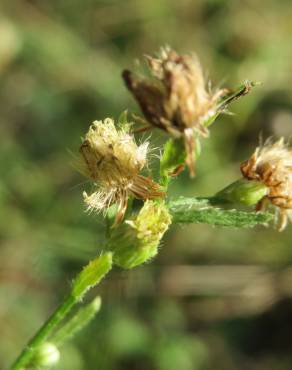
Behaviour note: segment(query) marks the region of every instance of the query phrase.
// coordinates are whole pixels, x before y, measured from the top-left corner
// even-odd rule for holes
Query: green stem
[[[12,366],[10,370],[22,370],[25,366],[30,364],[38,347],[43,344],[56,327],[67,315],[70,312],[74,305],[81,301],[84,296],[89,289],[92,288],[99,283],[112,267],[112,253],[108,252],[101,255],[89,262],[77,276],[73,282],[71,292],[64,300],[47,321],[43,325],[23,350]]]
[[[52,331],[62,320],[69,312],[72,308],[78,301],[78,299],[70,294],[61,304],[55,311],[51,316],[43,325],[36,334],[29,342],[23,350],[12,366],[10,370],[20,370],[24,368],[24,366],[28,364],[32,359],[36,349],[38,348],[40,344],[44,343],[49,335]]]
[[[267,212],[262,212],[246,211],[228,208],[233,205],[218,197],[202,198],[185,198],[181,197],[176,200],[170,201],[167,204],[169,210],[172,217],[172,223],[204,223],[218,226],[239,227],[253,227],[259,224],[265,225],[273,219],[273,215]],[[226,210],[224,206],[229,206]]]

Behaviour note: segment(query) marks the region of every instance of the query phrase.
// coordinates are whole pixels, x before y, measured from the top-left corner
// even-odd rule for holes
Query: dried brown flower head
[[[116,203],[118,208],[115,225],[123,219],[127,206],[128,199],[130,195],[140,199],[153,199],[165,196],[159,185],[153,181],[150,177],[146,177],[139,174],[141,170],[145,167],[147,160],[148,143],[146,142],[140,145],[136,144],[133,137],[130,133],[130,126],[125,124],[123,128],[117,129],[112,119],[108,118],[103,121],[96,121],[90,126],[89,130],[84,139],[80,148],[81,157],[77,166],[81,173],[92,180],[96,186],[96,190],[90,195],[84,192],[84,200],[89,211],[106,211],[112,204]]]
[[[180,55],[169,48],[162,48],[159,59],[146,56],[152,77],[153,78],[138,78],[131,72],[126,69],[123,73],[123,77],[127,87],[132,93],[138,102],[147,121],[154,126],[160,128],[177,137],[184,137],[187,156],[186,161],[192,175],[194,175],[194,157],[195,135],[206,137],[208,136],[208,129],[204,124],[208,118],[216,114],[218,102],[225,90],[219,90],[213,94],[207,90],[206,85],[201,66],[196,56],[192,54]]]
[[[265,184],[269,189],[268,194],[258,203],[257,208],[258,210],[262,210],[268,202],[277,207],[277,213],[276,222],[278,230],[281,231],[286,227],[288,219],[291,219],[292,201],[292,151],[285,142],[283,137],[281,139],[275,142],[269,140],[264,144],[258,147],[250,158],[241,164],[241,171],[244,177],[250,180],[256,180]]]

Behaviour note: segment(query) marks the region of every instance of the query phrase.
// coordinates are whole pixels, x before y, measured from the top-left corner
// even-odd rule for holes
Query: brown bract
[[[145,117],[148,122],[155,127],[162,129],[176,137],[184,137],[187,156],[186,162],[190,170],[191,175],[194,175],[194,159],[195,135],[206,137],[208,136],[208,129],[204,124],[210,117],[216,114],[217,103],[225,90],[220,90],[214,93],[207,90],[206,85],[201,66],[196,56],[192,54],[180,55],[169,48],[162,48],[159,58],[146,57],[151,74],[151,78],[139,78],[130,71],[126,70],[122,74],[127,87],[132,93],[138,102]]]
[[[140,173],[147,163],[147,158],[148,142],[137,145],[129,131],[129,127],[126,128],[116,129],[113,119],[108,118],[103,121],[96,121],[90,126],[89,130],[84,139],[80,148],[81,155],[77,164],[78,170],[85,176],[91,179],[94,183],[95,191],[88,195],[85,191],[83,194],[88,211],[105,211],[113,204],[117,204],[118,208],[115,225],[119,223],[123,218],[127,207],[128,199],[130,195],[143,200],[164,197],[164,193],[158,184],[152,180],[152,178],[141,175]]]
[[[256,180],[265,184],[269,189],[269,193],[258,203],[257,208],[259,210],[263,210],[268,202],[277,207],[276,222],[278,230],[281,231],[286,227],[288,219],[291,219],[292,201],[292,151],[285,142],[283,138],[281,139],[274,143],[269,140],[263,145],[258,147],[250,158],[241,164],[241,171],[244,177],[250,180]]]

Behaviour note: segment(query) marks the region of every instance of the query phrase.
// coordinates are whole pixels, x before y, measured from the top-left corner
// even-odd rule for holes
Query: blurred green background
[[[170,188],[171,196],[211,195],[239,177],[239,163],[248,156],[258,142],[259,134],[290,137],[292,130],[292,0],[196,0],[135,0],[3,1],[0,5],[0,242],[0,369],[6,368],[35,331],[66,294],[70,282],[76,273],[99,249],[103,241],[102,217],[84,214],[82,191],[90,185],[72,168],[70,151],[77,151],[82,136],[92,121],[110,116],[115,118],[126,108],[138,113],[138,107],[123,85],[120,75],[123,68],[133,66],[135,59],[158,50],[161,45],[169,44],[180,52],[196,51],[213,85],[235,87],[246,79],[261,81],[263,85],[253,90],[251,94],[232,105],[233,115],[221,116],[211,130],[211,138],[204,141],[196,179],[191,181],[185,172]],[[91,296],[100,293],[103,297],[103,309],[93,323],[62,349],[62,362],[56,367],[65,370],[105,369],[110,370],[234,370],[287,370],[292,368],[292,225],[280,234],[271,229],[257,228],[252,230],[216,229],[205,224],[171,228],[164,241],[158,257],[150,263],[131,271],[116,270]],[[152,146],[165,139],[162,133],[152,132]]]

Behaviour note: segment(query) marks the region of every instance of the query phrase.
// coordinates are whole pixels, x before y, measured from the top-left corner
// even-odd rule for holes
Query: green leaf
[[[51,341],[59,347],[62,344],[66,342],[72,338],[88,324],[95,316],[99,312],[101,305],[101,299],[98,295],[92,302],[88,304],[84,307],[80,308],[74,316],[70,319],[55,333],[51,339]]]
[[[112,267],[112,253],[108,252],[103,254],[90,262],[77,276],[73,282],[72,291],[71,293],[76,299],[81,300],[85,293],[91,288],[98,284],[109,271]]]

